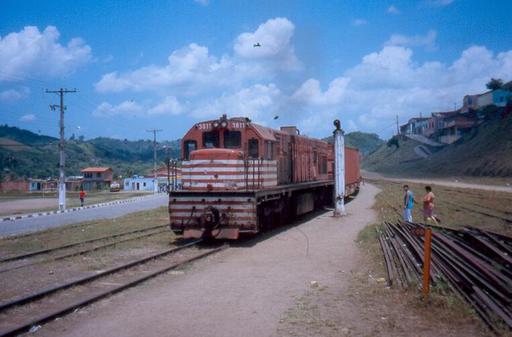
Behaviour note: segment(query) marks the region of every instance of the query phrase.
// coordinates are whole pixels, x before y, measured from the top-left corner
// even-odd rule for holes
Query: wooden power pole
[[[159,129],[149,129],[151,130],[147,130],[147,132],[152,132],[153,134],[153,145],[154,173],[154,192],[155,194],[158,190],[157,170],[157,158],[156,145],[157,147],[156,140],[156,136],[157,132],[161,132],[163,130]]]
[[[64,94],[69,93],[75,93],[78,91],[75,89],[70,90],[68,89],[61,88],[58,90],[50,90],[46,89],[46,93],[54,93],[59,94],[60,98],[60,105],[50,105],[51,110],[55,110],[58,106],[60,109],[60,116],[59,127],[60,131],[59,154],[59,201],[59,210],[62,211],[66,209],[66,197],[65,174],[65,160],[64,147],[65,143],[64,134],[64,112],[65,108],[64,101]]]

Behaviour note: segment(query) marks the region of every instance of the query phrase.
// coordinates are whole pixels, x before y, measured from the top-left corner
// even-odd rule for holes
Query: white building
[[[154,178],[150,178],[142,176],[134,176],[129,178],[125,178],[123,182],[123,189],[126,191],[150,191],[150,192],[154,191]]]

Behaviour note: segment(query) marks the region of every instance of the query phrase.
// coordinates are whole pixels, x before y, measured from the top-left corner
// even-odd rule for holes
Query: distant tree
[[[80,135],[78,139],[79,139],[80,142],[83,142],[84,140],[84,136],[82,135]]]
[[[486,85],[486,87],[490,90],[495,90],[499,89],[504,85],[503,80],[499,79],[491,78],[491,79]]]
[[[75,134],[73,133],[69,139],[69,140],[74,141],[75,139]]]
[[[392,138],[388,140],[387,145],[389,147],[396,146],[394,147],[398,148],[400,147],[398,139],[396,136],[393,136]]]

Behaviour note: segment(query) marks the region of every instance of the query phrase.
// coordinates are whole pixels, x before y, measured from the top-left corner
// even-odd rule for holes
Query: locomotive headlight
[[[213,123],[213,127],[216,128],[220,127],[219,126],[219,122],[218,121],[214,121]]]
[[[222,121],[220,125],[222,128],[227,128],[228,124],[227,121]]]

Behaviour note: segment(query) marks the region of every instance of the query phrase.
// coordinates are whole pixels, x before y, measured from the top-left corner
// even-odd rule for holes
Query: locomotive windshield
[[[241,132],[239,131],[235,131],[225,130],[224,133],[224,147],[227,148],[239,148],[241,144]]]
[[[203,135],[203,147],[206,148],[218,148],[219,146],[219,132],[217,131],[210,131],[208,132],[204,132]]]

